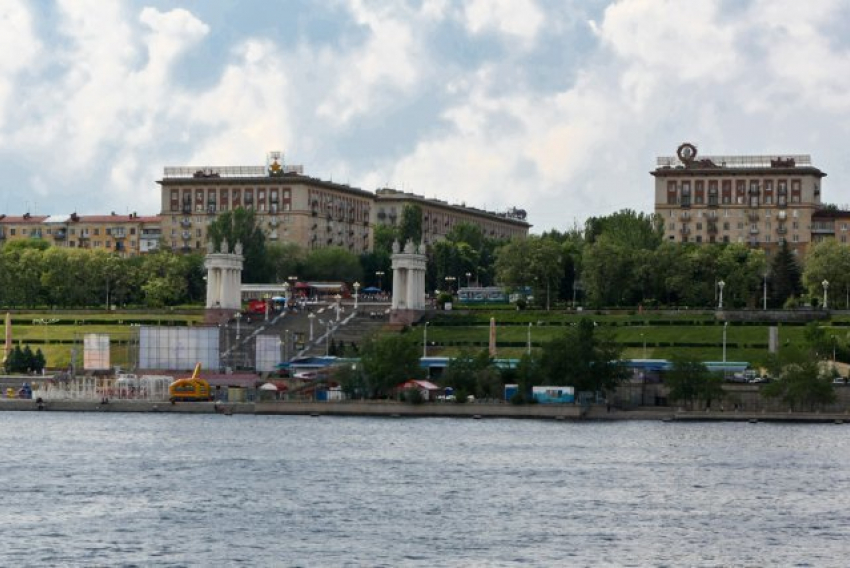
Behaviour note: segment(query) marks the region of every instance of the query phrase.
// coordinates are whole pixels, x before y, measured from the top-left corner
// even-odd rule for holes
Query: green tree
[[[303,248],[295,243],[269,243],[266,248],[266,253],[272,281],[278,283],[286,282],[290,276],[298,276],[303,274],[303,268],[305,264],[307,256]]]
[[[395,386],[407,380],[422,377],[422,370],[419,364],[419,345],[410,339],[409,334],[392,334],[367,338],[361,349],[361,363],[366,383],[366,387],[370,397],[387,396]]]
[[[588,318],[584,318],[548,342],[543,343],[540,361],[541,376],[552,385],[575,387],[576,391],[590,391],[598,393],[614,389],[626,376],[626,370],[620,363],[622,348],[616,343],[610,330],[598,328],[596,323]]]
[[[687,407],[692,409],[695,402],[701,400],[710,408],[712,401],[723,398],[722,377],[709,371],[705,364],[691,357],[679,355],[672,358],[672,369],[664,375],[664,381],[669,390],[668,397],[671,401],[683,402]]]
[[[779,249],[773,258],[770,267],[770,282],[769,297],[770,305],[775,308],[782,308],[790,298],[797,297],[802,293],[801,270],[794,256],[788,246],[787,241],[783,241]]]
[[[628,304],[633,297],[633,282],[631,277],[634,272],[634,249],[621,244],[603,234],[592,244],[585,246],[582,261],[582,280],[587,300],[591,305],[599,307]]]
[[[833,384],[834,370],[824,365],[813,353],[811,346],[787,345],[776,355],[772,355],[768,362],[768,368],[775,380],[763,387],[761,392],[765,397],[780,399],[792,410],[814,410],[823,405],[834,403],[836,397]]]
[[[398,239],[402,246],[409,240],[416,244],[422,243],[422,208],[417,204],[405,204],[402,210],[401,219],[398,228]]]
[[[833,239],[827,239],[821,242],[814,244],[807,254],[803,280],[811,296],[822,297],[824,280],[828,281],[828,302],[830,307],[842,306],[847,309],[847,292],[850,287],[850,247]]]
[[[509,287],[519,288],[528,286],[532,288],[537,303],[548,308],[558,299],[558,294],[561,289],[561,283],[564,273],[561,245],[554,239],[531,236],[525,239],[515,238],[497,250],[496,271],[498,281]]]
[[[166,250],[160,250],[145,256],[142,269],[147,276],[146,282],[142,286],[145,304],[151,307],[161,307],[175,305],[187,298],[188,281],[184,263],[173,252]]]
[[[268,283],[273,274],[266,256],[266,242],[264,233],[258,225],[254,210],[238,207],[232,210],[220,213],[207,229],[208,238],[213,244],[216,251],[220,250],[222,242],[226,239],[230,252],[237,243],[241,243],[243,250],[244,262],[242,276],[242,281],[246,283]]]
[[[311,251],[307,257],[302,271],[305,279],[325,281],[341,281],[351,283],[362,280],[363,276],[362,268],[359,257],[353,253],[338,247],[327,247]]]
[[[595,243],[602,235],[606,235],[610,242],[631,248],[652,250],[658,247],[662,241],[664,232],[663,220],[656,214],[650,214],[638,213],[629,209],[625,209],[605,217],[590,217],[585,224],[585,240],[589,243]]]

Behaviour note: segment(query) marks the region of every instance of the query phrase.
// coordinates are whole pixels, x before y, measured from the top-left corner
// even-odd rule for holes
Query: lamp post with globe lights
[[[824,310],[828,309],[828,292],[829,284],[828,280],[824,279],[821,284],[822,284],[823,290],[823,306]]]
[[[722,280],[721,280],[716,284],[718,284],[719,290],[719,300],[718,307],[719,309],[723,309],[723,291],[726,283]]]

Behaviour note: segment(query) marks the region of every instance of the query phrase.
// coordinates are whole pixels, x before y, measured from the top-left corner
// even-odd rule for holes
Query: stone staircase
[[[297,357],[324,356],[329,349],[326,340],[330,333],[331,343],[338,345],[342,344],[349,349],[351,345],[361,346],[366,337],[384,329],[388,324],[389,303],[360,303],[356,312],[352,302],[342,304],[338,320],[335,306],[331,304],[314,304],[303,310],[271,314],[267,322],[263,316],[244,318],[239,322],[237,339],[237,325],[232,321],[224,326],[220,345],[224,366],[235,369],[252,368],[257,335],[275,335],[281,340],[283,360],[289,360]],[[312,319],[313,341],[310,340],[311,314],[315,315]]]

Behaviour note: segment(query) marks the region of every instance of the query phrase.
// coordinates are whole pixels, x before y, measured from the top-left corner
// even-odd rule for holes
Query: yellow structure
[[[40,239],[59,247],[105,250],[126,258],[158,249],[161,231],[159,216],[140,216],[134,213],[127,215],[79,215],[75,213],[67,216],[38,216],[27,214],[20,216],[10,216],[0,215],[0,242],[10,242],[16,240]]]
[[[709,243],[741,243],[764,249],[768,255],[786,241],[794,253],[803,256],[813,239],[812,216],[821,209],[822,181],[826,174],[811,164],[811,157],[806,155],[758,156],[700,156],[693,144],[685,143],[678,146],[676,157],[658,157],[656,169],[650,173],[655,177],[655,212],[663,218],[666,240],[678,242]]]

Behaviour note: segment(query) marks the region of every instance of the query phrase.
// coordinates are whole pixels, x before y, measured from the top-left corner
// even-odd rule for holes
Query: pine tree
[[[46,366],[46,358],[41,349],[39,347],[35,353],[34,360],[34,372],[41,373]]]
[[[798,296],[802,293],[801,269],[795,258],[788,247],[787,241],[783,241],[782,245],[772,260],[770,282],[770,303],[773,308],[782,308],[789,297]]]
[[[23,355],[21,361],[21,371],[28,373],[34,370],[35,364],[35,355],[31,349],[29,345],[26,345],[23,351]]]

